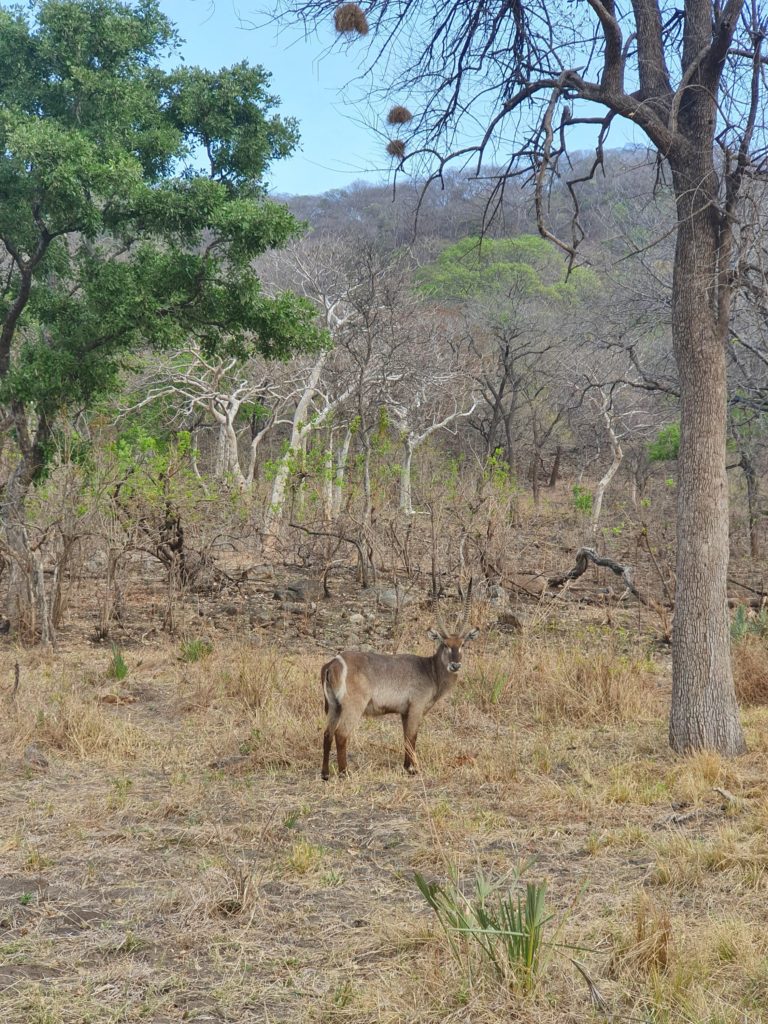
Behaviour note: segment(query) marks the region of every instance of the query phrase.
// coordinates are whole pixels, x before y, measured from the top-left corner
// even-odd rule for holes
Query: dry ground
[[[614,1021],[757,1022],[768,1018],[768,868],[766,772],[768,765],[768,709],[759,706],[744,711],[751,754],[731,763],[708,754],[681,761],[667,750],[665,718],[669,687],[667,660],[620,629],[588,625],[566,637],[542,624],[517,638],[487,632],[469,657],[460,688],[450,703],[427,716],[418,745],[423,774],[414,780],[402,774],[400,725],[395,719],[366,723],[354,740],[352,778],[320,783],[319,768],[322,724],[318,651],[292,656],[244,636],[217,641],[210,656],[184,662],[178,642],[124,648],[126,679],[109,679],[110,650],[80,643],[53,653],[5,648],[0,658],[0,921],[0,1020],[5,1024],[248,1022]],[[441,881],[454,869],[468,885],[478,868],[497,881],[533,857],[522,879],[545,881],[560,940],[581,949],[555,948],[532,996],[501,985],[471,955],[457,962],[413,882],[413,871]],[[581,961],[604,1001],[601,1008],[571,961]],[[19,691],[9,694],[15,660],[21,663]],[[418,622],[410,642],[424,651],[422,627]]]

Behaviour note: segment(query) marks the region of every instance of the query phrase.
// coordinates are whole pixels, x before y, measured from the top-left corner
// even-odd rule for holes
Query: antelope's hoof
[[[405,765],[404,767],[406,772],[411,776],[415,776],[419,774],[419,771],[417,767],[413,765]]]
[[[322,771],[321,776],[322,781],[328,781],[330,776],[329,777],[329,773],[323,772]]]

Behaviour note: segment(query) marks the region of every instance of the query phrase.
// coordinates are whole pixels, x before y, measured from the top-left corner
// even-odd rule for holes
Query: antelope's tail
[[[342,656],[338,655],[321,668],[321,680],[324,696],[324,709],[327,715],[331,710],[338,715],[341,709],[341,704],[347,688],[347,664]]]

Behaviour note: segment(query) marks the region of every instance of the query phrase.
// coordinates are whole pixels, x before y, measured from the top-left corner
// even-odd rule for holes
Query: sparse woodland
[[[766,583],[768,431],[768,198],[759,160],[738,179],[739,223],[725,349],[729,664],[748,752],[735,759],[706,743],[685,758],[669,750],[672,648],[680,588],[679,491],[691,421],[681,420],[680,301],[675,289],[679,172],[644,146],[571,153],[567,177],[577,182],[579,253],[552,243],[573,233],[573,186],[488,165],[403,177],[395,189],[361,184],[319,196],[266,197],[261,184],[266,168],[296,146],[297,124],[278,109],[263,68],[158,70],[157,55],[173,44],[171,27],[154,5],[44,0],[33,23],[23,13],[0,10],[0,415],[0,1018],[9,1024],[230,1022],[647,1021],[691,1024],[759,1024],[768,1007],[768,941],[763,923],[768,877],[768,620]],[[322,701],[319,665],[342,649],[430,653],[435,609],[458,610],[457,585],[473,580],[475,639],[452,698],[428,715],[419,738],[417,779],[402,774],[400,721],[366,719],[351,743],[351,777],[321,783]],[[369,31],[356,4],[336,7],[336,30],[358,40]],[[611,50],[613,5],[594,10]],[[738,98],[727,108],[731,126],[753,108]],[[758,4],[742,16],[753,26],[766,22]],[[542,203],[551,239],[540,236]]]

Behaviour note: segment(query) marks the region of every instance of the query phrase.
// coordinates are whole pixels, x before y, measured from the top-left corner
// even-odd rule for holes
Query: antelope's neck
[[[455,683],[455,674],[448,671],[442,660],[441,655],[443,649],[441,646],[432,658],[433,674],[438,696],[442,695],[452,688]]]

